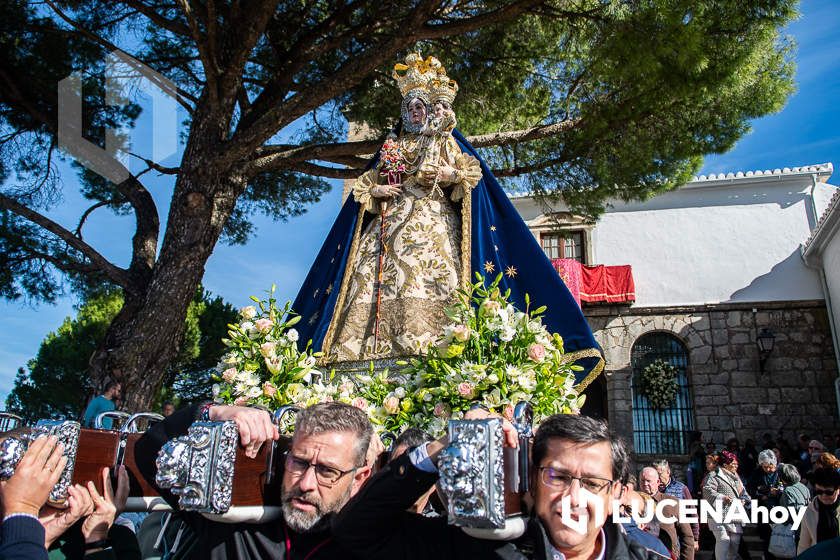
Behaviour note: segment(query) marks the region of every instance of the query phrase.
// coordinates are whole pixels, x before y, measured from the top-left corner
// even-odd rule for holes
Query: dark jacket
[[[205,560],[304,560],[321,560],[331,558],[346,558],[350,555],[339,547],[328,531],[302,535],[287,529],[282,520],[259,524],[233,524],[210,521],[199,514],[183,512],[182,516],[195,533],[198,543],[193,558]],[[144,478],[153,486],[156,471],[155,462],[158,452],[166,441],[178,436],[185,435],[198,414],[198,406],[193,406],[178,411],[152,427],[138,441],[135,447],[136,462]],[[165,490],[159,490],[161,495],[173,508],[177,509],[177,497]],[[291,553],[287,557],[287,545]]]
[[[695,555],[694,545],[695,541],[694,535],[691,524],[677,521],[673,523],[659,522],[660,532],[658,536],[673,554],[674,557],[678,557],[682,560],[693,560]],[[670,495],[659,492],[651,497],[657,503],[665,501],[667,505],[663,506],[662,511],[663,515],[667,517],[678,517],[678,501]]]
[[[437,474],[424,472],[413,466],[407,452],[367,482],[356,497],[351,500],[333,521],[333,537],[357,558],[367,560],[416,560],[483,559],[523,560],[528,559],[551,560],[552,556],[548,538],[540,522],[535,518],[530,518],[525,535],[513,541],[491,541],[470,537],[459,528],[448,525],[446,518],[428,518],[405,511],[437,480]],[[608,521],[604,527],[607,550],[605,560],[662,560],[660,556],[635,543],[629,542],[619,526]]]
[[[40,522],[28,516],[16,516],[2,522],[0,529],[0,559],[7,560],[48,560],[47,552],[44,546],[45,538],[45,531]]]

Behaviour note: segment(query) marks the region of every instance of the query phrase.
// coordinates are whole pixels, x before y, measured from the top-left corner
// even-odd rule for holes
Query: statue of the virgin
[[[344,370],[365,369],[370,360],[386,364],[398,358],[421,354],[443,331],[448,322],[444,309],[455,301],[456,290],[470,282],[476,271],[492,279],[502,272],[501,289],[511,288],[511,301],[523,309],[526,292],[533,305],[549,307],[543,321],[550,330],[563,336],[567,354],[585,367],[578,379],[583,389],[603,368],[603,359],[582,312],[534,238],[481,158],[454,126],[456,121],[452,106],[459,88],[436,58],[412,54],[394,68],[394,77],[402,95],[401,119],[368,170],[358,178],[292,307],[303,317],[299,329],[302,340],[312,339],[314,348],[323,352],[322,362]]]

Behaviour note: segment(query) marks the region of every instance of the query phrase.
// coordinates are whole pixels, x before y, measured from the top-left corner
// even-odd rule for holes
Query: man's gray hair
[[[778,468],[781,482],[787,485],[792,485],[801,482],[801,476],[796,467],[793,464],[781,463]]]
[[[759,453],[757,461],[758,461],[759,465],[766,465],[777,466],[777,459],[775,454],[772,449],[765,449]]]
[[[663,460],[654,461],[652,464],[652,467],[657,470],[661,468],[664,469],[668,469],[670,472],[670,467],[668,461],[663,459]]]
[[[307,436],[327,432],[349,432],[356,435],[354,461],[357,466],[363,466],[373,432],[372,426],[366,414],[359,408],[339,402],[332,401],[313,405],[297,413],[295,425],[295,436]]]

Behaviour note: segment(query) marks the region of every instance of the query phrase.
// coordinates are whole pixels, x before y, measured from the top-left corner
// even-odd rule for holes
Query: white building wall
[[[824,299],[818,272],[805,266],[799,252],[800,245],[806,241],[815,222],[814,213],[819,217],[836,188],[824,183],[814,183],[811,175],[802,175],[713,181],[695,181],[682,188],[641,203],[616,203],[596,222],[591,235],[593,264],[632,265],[637,297],[636,306],[660,306],[734,302],[790,301]],[[514,203],[527,221],[532,221],[545,212],[529,199],[515,199]]]
[[[832,236],[832,238],[823,250],[822,256],[823,270],[825,274],[827,289],[832,306],[831,312],[833,317],[833,322],[835,329],[840,329],[840,232]]]

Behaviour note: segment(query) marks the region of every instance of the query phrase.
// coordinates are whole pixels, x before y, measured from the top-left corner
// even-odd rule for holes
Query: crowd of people
[[[681,500],[700,499],[727,504],[755,499],[762,505],[802,506],[807,509],[795,537],[801,558],[830,558],[830,547],[840,547],[840,463],[825,443],[800,436],[797,448],[786,448],[783,441],[765,438],[762,451],[730,439],[720,451],[696,437],[684,484],[665,461],[654,462],[633,473],[627,446],[600,420],[578,415],[557,415],[542,422],[532,441],[528,523],[523,535],[507,540],[479,539],[447,523],[441,496],[436,491],[437,461],[448,440],[435,440],[419,430],[409,429],[393,444],[388,464],[374,475],[374,465],[383,448],[366,415],[355,407],[333,402],[315,405],[298,413],[293,438],[284,462],[281,490],[281,519],[256,524],[216,522],[195,513],[177,511],[177,497],[162,489],[161,494],[173,507],[173,513],[155,513],[135,528],[120,516],[128,494],[128,477],[122,468],[114,491],[106,469],[99,489],[92,483],[72,486],[63,510],[46,501],[65,464],[62,446],[52,437],[37,439],[30,445],[13,476],[1,485],[3,520],[0,536],[0,558],[75,558],[212,559],[427,558],[648,559],[693,559],[704,539],[699,525],[650,516],[646,508],[654,507],[665,515],[677,517]],[[165,442],[186,432],[194,420],[234,421],[247,455],[255,456],[260,446],[280,437],[267,412],[252,408],[209,404],[184,408],[149,429],[134,448],[137,464],[147,481],[154,484],[155,458]],[[750,558],[741,538],[744,527],[738,523],[710,523],[702,531],[714,537],[715,559]],[[773,531],[771,525],[758,526],[767,559],[774,558],[769,549]],[[624,514],[641,514],[627,523],[615,523],[611,514],[616,502]],[[587,517],[583,533],[563,522],[563,507],[574,520]],[[518,440],[514,427],[505,422],[506,445],[517,447]],[[479,418],[488,413],[475,409],[468,416]]]

